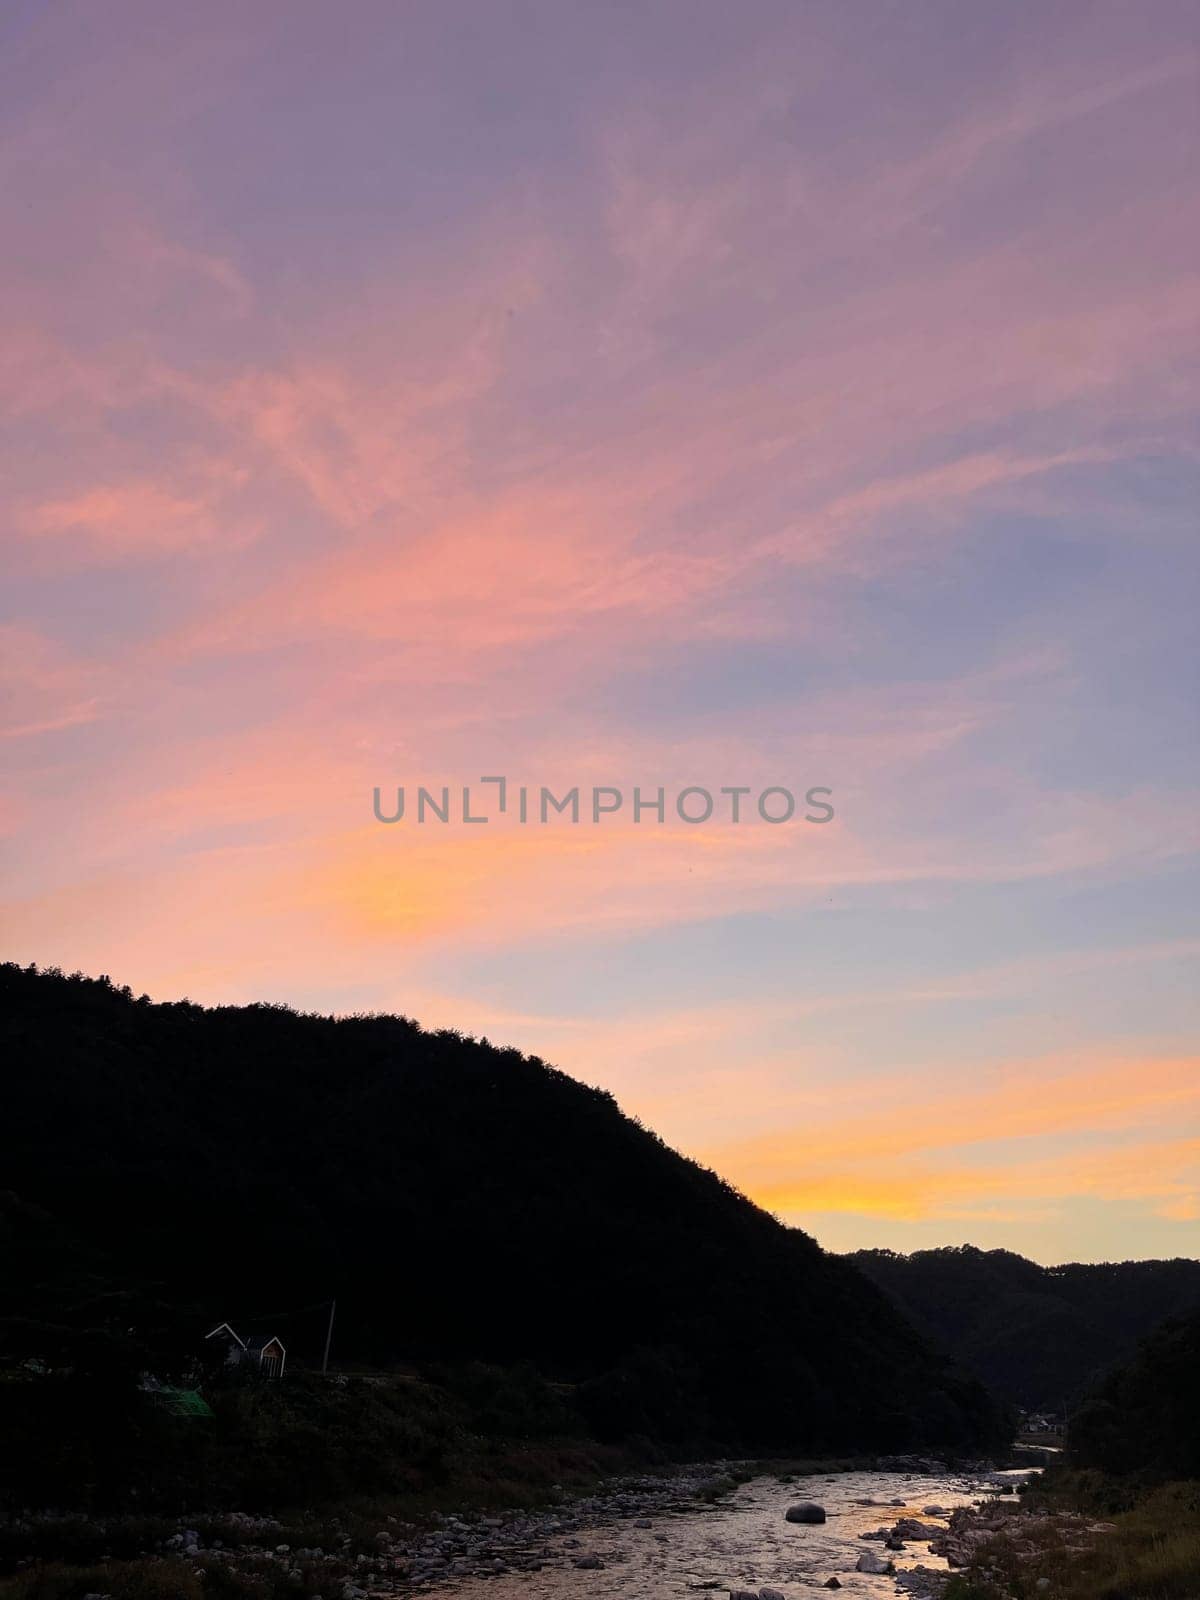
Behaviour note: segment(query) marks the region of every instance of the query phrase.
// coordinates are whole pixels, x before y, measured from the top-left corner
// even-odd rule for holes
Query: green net
[[[212,1418],[213,1413],[208,1404],[197,1391],[170,1387],[165,1387],[155,1392],[154,1398],[159,1405],[173,1415],[201,1418]]]

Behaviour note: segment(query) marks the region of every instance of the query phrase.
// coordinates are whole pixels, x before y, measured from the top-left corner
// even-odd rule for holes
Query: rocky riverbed
[[[719,1462],[671,1476],[615,1480],[600,1492],[534,1512],[476,1517],[447,1515],[422,1533],[396,1525],[378,1530],[376,1554],[356,1556],[352,1570],[331,1591],[336,1600],[357,1600],[404,1590],[456,1595],[461,1600],[662,1600],[668,1596],[775,1600],[818,1588],[843,1590],[849,1595],[937,1596],[948,1574],[952,1519],[958,1509],[1000,1500],[1028,1472],[950,1469],[937,1462],[901,1458],[872,1470],[799,1477],[772,1474],[736,1484],[737,1463]],[[338,1563],[338,1551],[299,1550],[270,1552],[309,1571],[314,1558]],[[787,1512],[802,1503],[819,1507],[825,1520],[789,1521]]]
[[[610,1479],[595,1493],[563,1499],[534,1511],[440,1516],[422,1528],[384,1517],[374,1532],[351,1532],[335,1518],[313,1527],[307,1539],[272,1519],[233,1514],[199,1528],[181,1525],[140,1557],[204,1579],[204,1592],[223,1566],[270,1581],[270,1588],[310,1600],[371,1600],[377,1596],[452,1596],[462,1600],[701,1600],[795,1600],[818,1589],[858,1596],[937,1597],[953,1565],[964,1559],[1030,1470],[993,1470],[980,1463],[965,1469],[919,1458],[888,1458],[869,1469],[800,1475],[778,1473],[750,1475],[744,1463],[716,1462],[659,1475]],[[985,1508],[973,1522],[967,1508]]]
[[[1028,1471],[953,1471],[941,1464],[912,1461],[887,1468],[790,1479],[758,1476],[711,1505],[696,1504],[694,1485],[664,1495],[662,1483],[629,1483],[612,1496],[581,1502],[560,1514],[517,1520],[512,1544],[501,1524],[492,1549],[472,1548],[479,1535],[469,1524],[450,1525],[438,1545],[415,1563],[410,1576],[460,1600],[610,1600],[662,1600],[714,1593],[717,1600],[774,1600],[837,1587],[848,1595],[936,1595],[949,1572],[947,1559],[930,1551],[930,1542],[947,1532],[952,1511],[1012,1490]],[[824,1522],[788,1521],[788,1509],[806,1501],[825,1510]],[[480,1559],[491,1564],[491,1576],[480,1571]]]

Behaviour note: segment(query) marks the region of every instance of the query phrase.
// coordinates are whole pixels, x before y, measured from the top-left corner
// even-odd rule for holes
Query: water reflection
[[[922,1566],[943,1570],[946,1562],[930,1554],[925,1540],[909,1542],[902,1551],[885,1551],[882,1542],[860,1539],[861,1534],[891,1526],[904,1516],[943,1526],[946,1518],[926,1514],[926,1507],[952,1508],[976,1501],[1004,1483],[1012,1485],[1031,1475],[1027,1470],[984,1474],[908,1475],[869,1471],[800,1479],[784,1485],[771,1478],[757,1478],[711,1509],[658,1514],[648,1519],[648,1527],[629,1520],[544,1540],[549,1562],[539,1571],[467,1579],[438,1586],[435,1592],[469,1600],[656,1600],[670,1596],[702,1600],[706,1591],[779,1589],[787,1596],[822,1589],[835,1576],[846,1596],[892,1596],[897,1592],[893,1578],[856,1572],[856,1560],[865,1550],[890,1557],[898,1569]],[[819,1526],[786,1522],[786,1507],[801,1500],[815,1500],[826,1509],[827,1521]],[[576,1566],[580,1560],[601,1565]]]

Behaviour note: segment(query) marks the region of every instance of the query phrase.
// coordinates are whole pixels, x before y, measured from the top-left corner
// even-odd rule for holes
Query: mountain
[[[854,1266],[779,1224],[711,1172],[682,1157],[618,1109],[612,1098],[533,1058],[391,1016],[319,1017],[268,1005],[204,1009],[187,1001],[156,1005],[100,979],[0,967],[4,1179],[13,1192],[0,1231],[0,1316],[8,1319],[9,1344],[31,1344],[30,1327],[122,1330],[160,1348],[219,1321],[289,1334],[295,1366],[318,1361],[325,1314],[282,1314],[337,1296],[336,1356],[359,1363],[533,1362],[544,1376],[566,1384],[600,1438],[642,1434],[676,1448],[983,1449],[1005,1437],[1005,1419],[979,1383],[952,1369]]]
[[[884,1250],[860,1251],[847,1258],[884,1290],[906,1317],[997,1393],[1025,1409],[1061,1413],[1071,1410],[1093,1383],[1115,1363],[1129,1356],[1140,1338],[1166,1318],[1200,1309],[1200,1260],[1184,1259],[1043,1267],[1011,1252],[962,1246],[901,1255]]]
[[[1114,1474],[1138,1473],[1167,1479],[1200,1480],[1200,1311],[1184,1318],[1170,1319],[1141,1342],[1131,1358],[1111,1371],[1071,1418],[1069,1452],[1072,1464]]]

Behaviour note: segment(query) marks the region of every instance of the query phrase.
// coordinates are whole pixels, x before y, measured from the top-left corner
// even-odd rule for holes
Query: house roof
[[[205,1337],[209,1339],[221,1334],[226,1334],[243,1349],[247,1347],[245,1342],[236,1333],[227,1322],[223,1322],[212,1329]]]
[[[259,1352],[273,1344],[278,1344],[281,1351],[286,1353],[283,1343],[275,1336],[266,1336],[256,1335],[249,1338],[245,1344],[245,1348],[250,1351]]]

